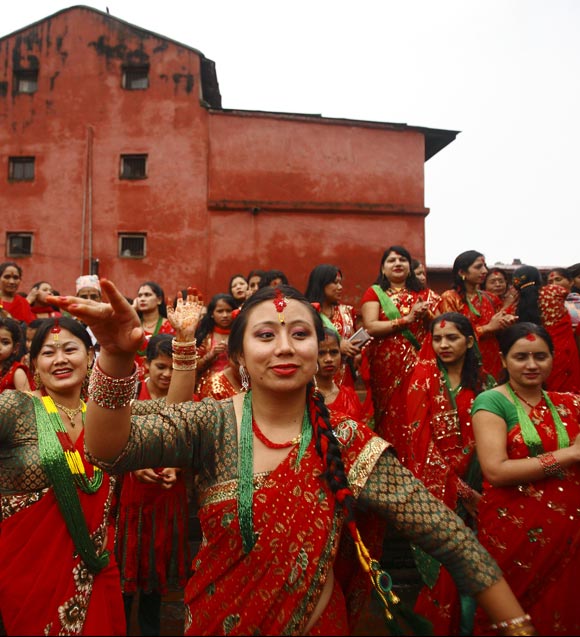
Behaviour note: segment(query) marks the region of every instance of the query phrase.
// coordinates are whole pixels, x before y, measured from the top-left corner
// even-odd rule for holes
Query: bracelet
[[[526,623],[512,628],[508,628],[503,630],[500,634],[504,637],[529,636],[533,636],[538,634],[534,626],[530,623]]]
[[[405,322],[404,318],[400,317],[402,318],[394,319],[391,323],[393,330],[398,329],[404,326],[405,326]]]
[[[520,616],[493,624],[489,627],[493,630],[503,630],[514,627],[520,626],[524,624],[531,623],[531,617],[529,614],[525,614]]]
[[[193,371],[197,369],[197,364],[198,358],[197,356],[192,359],[182,360],[177,360],[173,357],[172,364],[172,369],[176,371]]]
[[[178,355],[189,356],[198,354],[197,353],[196,341],[186,342],[181,342],[173,338],[172,343],[172,351],[174,355]]]
[[[564,472],[562,467],[555,457],[552,452],[547,452],[537,456],[537,460],[538,459],[546,477],[555,477],[564,478]]]
[[[133,372],[129,377],[115,378],[110,376],[102,371],[97,360],[93,368],[90,378],[88,390],[89,396],[98,406],[108,409],[116,409],[128,406],[135,397],[138,378],[138,368],[136,364]]]
[[[179,342],[174,338],[172,341],[172,369],[178,371],[193,371],[197,369],[197,365],[198,359],[196,343],[195,341],[187,342]]]

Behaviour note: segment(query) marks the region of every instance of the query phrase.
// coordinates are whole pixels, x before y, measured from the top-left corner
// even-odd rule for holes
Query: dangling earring
[[[81,398],[85,401],[85,403],[88,398],[89,392],[88,394],[89,385],[92,369],[91,367],[88,367],[87,372],[83,381],[83,384],[81,390]]]
[[[240,363],[239,369],[239,373],[241,381],[241,384],[243,391],[248,391],[250,387],[250,378],[245,367],[241,364]]]
[[[43,386],[38,370],[35,370],[33,376],[33,380],[35,387],[35,389],[40,390],[44,387]]]
[[[316,375],[313,375],[313,387],[314,393],[320,394],[320,393],[317,382]],[[318,372],[318,367],[317,370]]]

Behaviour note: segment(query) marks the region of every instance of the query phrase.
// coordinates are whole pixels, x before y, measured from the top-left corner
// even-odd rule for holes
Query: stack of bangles
[[[187,342],[182,342],[178,341],[174,338],[172,341],[172,369],[178,371],[193,371],[197,369],[198,356],[195,341]]]
[[[94,403],[101,407],[108,409],[118,409],[128,406],[136,396],[136,390],[138,378],[138,370],[136,365],[132,374],[128,377],[116,378],[110,376],[101,370],[98,360],[94,364],[90,377],[88,392],[89,396]]]
[[[564,478],[564,473],[563,468],[555,457],[552,452],[546,452],[537,456],[537,457],[546,477],[553,477]]]
[[[391,326],[393,330],[394,330],[406,327],[406,322],[404,318],[400,317],[402,318],[395,319],[391,322]]]
[[[525,636],[538,635],[532,623],[530,615],[526,614],[509,620],[499,622],[496,624],[491,625],[491,629],[499,632],[500,635],[507,636]]]

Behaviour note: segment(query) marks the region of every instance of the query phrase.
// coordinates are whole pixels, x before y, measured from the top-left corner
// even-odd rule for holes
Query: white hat
[[[80,276],[76,280],[76,294],[83,288],[96,288],[100,293],[101,288],[98,276],[93,274]]]

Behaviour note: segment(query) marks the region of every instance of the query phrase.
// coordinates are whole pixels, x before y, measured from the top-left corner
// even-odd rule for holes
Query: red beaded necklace
[[[252,416],[252,430],[256,437],[267,447],[271,449],[282,449],[291,447],[299,443],[301,439],[301,433],[288,442],[282,443],[276,443],[268,439],[265,435],[259,428],[254,418]]]
[[[518,399],[525,403],[529,408],[533,410],[542,399],[542,396],[540,396],[540,399],[536,405],[532,404],[517,392],[514,387],[509,384],[510,387]]]

